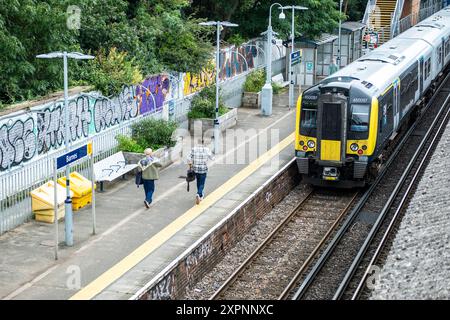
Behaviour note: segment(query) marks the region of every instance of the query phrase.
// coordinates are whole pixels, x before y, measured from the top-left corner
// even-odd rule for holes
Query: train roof
[[[433,44],[441,41],[444,36],[450,34],[450,6],[449,6],[409,29],[397,37],[387,42],[378,48],[365,55],[332,75],[324,79],[323,83],[339,82],[352,83],[356,82],[362,84],[369,91],[373,93],[384,90],[388,84],[392,83],[395,79],[425,52],[431,49]]]
[[[353,81],[365,82],[365,86],[368,90],[373,91],[383,90],[387,83],[392,83],[398,74],[398,70],[404,68],[409,65],[412,60],[418,59],[420,54],[429,47],[425,42],[413,39],[393,39],[384,45],[360,58],[346,67],[334,74],[328,78],[351,77],[356,79]]]

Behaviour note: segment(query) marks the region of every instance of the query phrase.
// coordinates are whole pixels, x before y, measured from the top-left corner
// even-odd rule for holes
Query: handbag
[[[142,172],[143,171],[137,171],[135,178],[135,183],[139,189],[140,184],[141,185],[143,185]]]
[[[192,167],[191,165],[187,171],[186,177],[187,187],[187,191],[188,193],[190,189],[189,187],[189,183],[194,181],[196,178],[196,176],[194,170],[193,171]]]

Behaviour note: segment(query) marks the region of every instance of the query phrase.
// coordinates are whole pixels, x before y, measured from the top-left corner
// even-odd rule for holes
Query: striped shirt
[[[188,157],[188,161],[193,165],[193,169],[195,173],[197,173],[202,174],[207,172],[208,170],[207,164],[208,160],[214,160],[214,158],[211,153],[210,149],[204,146],[197,146],[193,148],[192,149]]]

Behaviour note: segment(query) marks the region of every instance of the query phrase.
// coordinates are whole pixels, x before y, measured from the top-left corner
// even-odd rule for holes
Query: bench
[[[284,81],[283,73],[282,75],[281,73],[272,77],[272,82],[273,82],[280,86],[284,88],[285,87],[289,85],[289,81]]]
[[[137,164],[127,164],[124,156],[122,152],[118,152],[109,157],[102,160],[94,164],[95,181],[100,183],[100,191],[103,191],[103,184],[105,181],[110,182],[121,176],[124,177],[126,173],[131,171],[137,167]]]

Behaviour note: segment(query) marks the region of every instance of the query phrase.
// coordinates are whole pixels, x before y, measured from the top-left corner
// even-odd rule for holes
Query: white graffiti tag
[[[124,86],[124,87],[121,93],[118,98],[121,109],[122,115],[123,115],[122,120],[123,121],[124,121],[137,117],[139,113],[139,110],[137,100],[136,100],[134,95],[135,89],[133,86]]]
[[[14,165],[17,165],[32,158],[35,154],[36,150],[36,137],[34,131],[34,121],[31,117],[24,121],[20,120],[15,121],[13,125],[9,127],[7,125],[3,125],[0,129],[0,169],[7,169]]]
[[[93,108],[94,110],[93,114],[94,118],[94,123],[96,132],[99,132],[109,127],[120,123],[122,118],[121,112],[121,108],[116,104],[111,103],[109,100],[103,99],[98,99],[95,103]]]
[[[52,148],[56,148],[63,144],[64,140],[64,121],[62,111],[62,106],[58,105],[51,110],[49,107],[42,112],[38,112],[37,115],[38,143],[38,153],[40,154],[44,153],[48,151]]]
[[[76,140],[84,137],[88,137],[89,131],[89,126],[91,115],[89,109],[89,102],[88,97],[79,97],[75,100],[73,100],[69,103],[70,121],[70,133],[71,141],[76,141]]]

